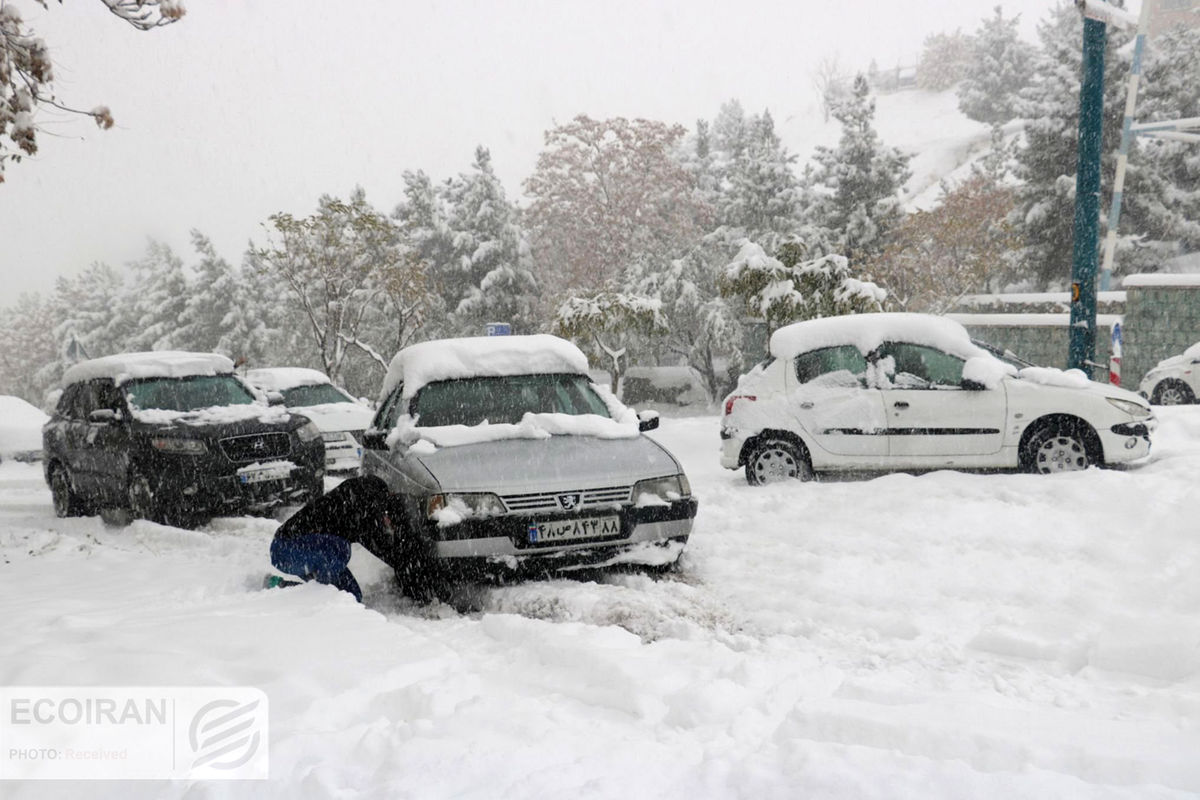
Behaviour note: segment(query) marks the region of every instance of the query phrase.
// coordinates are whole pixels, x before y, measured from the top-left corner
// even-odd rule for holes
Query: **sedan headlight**
[[[315,423],[309,420],[295,432],[301,441],[307,443],[322,437],[322,433]]]
[[[426,511],[429,518],[438,520],[440,524],[454,524],[470,517],[488,517],[506,514],[506,509],[498,496],[491,493],[443,493],[430,496],[426,505]]]
[[[155,437],[150,440],[151,445],[158,451],[166,453],[199,455],[205,453],[207,449],[203,440],[168,437]]]
[[[685,475],[681,474],[639,481],[634,485],[633,498],[635,505],[648,505],[665,504],[691,495],[690,485]]]
[[[1107,401],[1116,408],[1135,417],[1147,417],[1152,413],[1150,408],[1137,402],[1125,399],[1107,397]]]

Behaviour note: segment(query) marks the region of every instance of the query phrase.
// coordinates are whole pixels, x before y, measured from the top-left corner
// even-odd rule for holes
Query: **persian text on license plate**
[[[575,519],[532,524],[528,524],[528,541],[532,544],[542,544],[581,539],[587,539],[617,536],[621,534],[620,519],[616,516]]]
[[[255,484],[270,481],[287,479],[290,475],[292,470],[291,466],[283,467],[282,466],[239,473],[239,481],[243,484]]]

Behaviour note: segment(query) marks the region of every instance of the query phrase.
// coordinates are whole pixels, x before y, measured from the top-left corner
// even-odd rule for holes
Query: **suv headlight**
[[[675,475],[652,479],[643,480],[636,483],[633,489],[633,500],[635,505],[649,505],[666,504],[690,496],[691,492],[690,485],[685,475],[681,473]]]
[[[1147,417],[1152,413],[1150,408],[1134,401],[1123,399],[1108,397],[1107,401],[1116,408],[1135,417]]]
[[[321,434],[322,440],[326,443],[334,443],[343,442],[351,438],[348,432],[342,431],[335,431],[331,432],[325,432]]]
[[[307,443],[322,437],[322,433],[315,423],[310,420],[296,430],[296,434],[301,441]]]
[[[149,442],[157,450],[164,453],[197,455],[205,453],[207,449],[203,440],[168,437],[152,437]]]
[[[443,493],[429,496],[426,506],[427,516],[444,525],[454,524],[470,517],[488,517],[506,514],[506,509],[498,496],[492,493]]]

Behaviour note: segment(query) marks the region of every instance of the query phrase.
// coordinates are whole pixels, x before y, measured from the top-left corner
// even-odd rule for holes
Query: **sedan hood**
[[[344,403],[329,403],[310,406],[288,407],[291,412],[311,419],[322,432],[353,431],[361,431],[369,427],[374,415],[371,409],[358,403],[346,402]]]
[[[600,487],[631,485],[640,479],[664,476],[682,471],[673,457],[661,446],[647,437],[608,439],[585,436],[564,435],[541,439],[508,439],[443,448],[433,453],[408,453],[407,458],[418,462],[427,469],[444,491],[487,491],[507,494],[523,492],[561,491]]]

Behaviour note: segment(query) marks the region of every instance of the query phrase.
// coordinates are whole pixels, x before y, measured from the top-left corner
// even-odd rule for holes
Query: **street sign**
[[[486,336],[504,336],[511,335],[511,327],[510,323],[498,322],[486,323]]]

